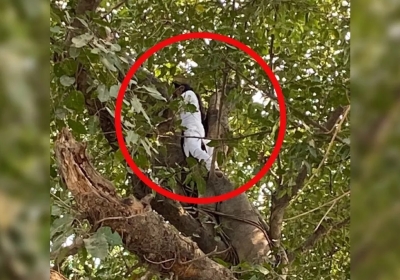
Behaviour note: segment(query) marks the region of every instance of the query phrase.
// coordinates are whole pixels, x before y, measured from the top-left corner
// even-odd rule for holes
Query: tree
[[[349,177],[350,173],[349,146],[349,6],[348,2],[304,1],[283,2],[241,1],[138,1],[134,3],[92,0],[51,1],[51,143],[54,152],[51,156],[52,199],[51,256],[53,267],[66,277],[110,278],[165,279],[174,275],[182,279],[280,279],[349,278]],[[265,178],[245,194],[217,205],[185,205],[152,193],[127,166],[117,145],[114,123],[115,100],[122,80],[133,60],[160,40],[188,31],[212,31],[230,36],[248,45],[266,60],[279,79],[287,104],[288,126],[284,144],[278,159]],[[265,162],[274,145],[279,123],[279,111],[272,88],[263,70],[241,51],[221,43],[203,40],[189,40],[168,47],[154,54],[135,75],[127,92],[122,115],[125,141],[139,167],[151,171],[147,175],[164,187],[179,192],[184,185],[196,187],[198,192],[220,194],[239,186],[251,179]],[[179,124],[174,122],[173,113],[178,103],[169,101],[171,89],[168,85],[173,76],[186,71],[208,106],[210,137],[220,149],[217,159],[224,171],[226,177],[204,180],[201,167],[189,159],[185,161],[180,148]]]

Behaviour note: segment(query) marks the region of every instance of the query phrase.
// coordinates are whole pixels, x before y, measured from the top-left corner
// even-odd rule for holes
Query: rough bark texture
[[[66,280],[68,279],[63,276],[63,275],[56,271],[51,269],[50,272],[50,280]]]
[[[237,254],[239,262],[262,263],[270,260],[270,244],[267,230],[260,224],[258,215],[245,193],[242,193],[234,198],[215,204],[202,205],[198,207],[209,213],[214,213],[220,223],[223,230]],[[225,138],[229,130],[228,118],[229,110],[229,104],[225,101],[222,91],[213,95],[209,104],[208,112],[209,130],[208,137],[213,138]],[[224,194],[234,190],[235,188],[228,178],[224,177],[211,176],[207,183],[207,187],[206,196],[212,196]]]
[[[234,199],[221,203],[218,208],[214,205],[207,205],[208,210],[222,212],[225,216],[218,215],[219,220],[229,241],[235,249],[240,261],[246,261],[260,263],[264,262],[269,251],[268,239],[258,221],[258,217],[246,195],[242,194]],[[216,247],[220,250],[228,248],[223,241],[216,242],[214,238],[215,234],[214,230],[203,226],[177,203],[158,195],[151,203],[152,207],[182,233],[196,241],[202,250],[207,253],[212,252]],[[113,118],[105,109],[105,105],[96,98],[93,98],[89,89],[91,83],[89,70],[80,64],[77,75],[77,89],[83,93],[89,114],[98,116],[102,132],[110,145],[114,150],[118,149]],[[228,110],[225,104],[215,96],[209,106],[209,126],[211,130],[211,137],[219,138],[226,135]],[[166,166],[177,164],[184,164],[184,157],[180,147],[180,135],[175,135],[171,137],[160,139],[167,149],[167,153],[159,156],[152,162]],[[101,197],[100,201],[84,210],[89,211],[94,222],[107,216],[112,216],[111,213],[103,213],[104,209],[110,209],[111,204],[117,208],[112,208],[116,215],[123,216],[119,211],[129,216],[129,210],[121,206],[121,201],[113,198],[117,196],[112,189],[110,197]],[[165,240],[163,234],[167,230],[159,224],[158,216],[153,213],[146,213],[131,219],[137,219],[136,230],[143,233],[144,239],[151,236],[156,239]],[[112,221],[107,220],[103,224],[112,224],[117,231],[121,231],[125,241],[130,245],[126,247],[140,256],[146,256],[147,251],[137,245],[151,241],[138,239],[129,232],[123,230],[122,224],[126,224],[126,220],[120,221],[116,220]],[[153,84],[165,97],[169,97],[166,87],[151,74],[142,69],[136,76],[140,79],[138,84]],[[221,181],[210,181],[208,185],[209,192],[217,195],[231,191],[235,187],[224,177]],[[79,0],[75,9],[76,15],[82,15],[89,11],[94,11],[100,2],[99,0]],[[133,177],[134,194],[141,198],[148,194],[148,189]],[[185,244],[180,244],[178,239],[172,239],[167,241],[172,247],[167,247],[163,258],[169,258],[174,246],[182,246],[182,250],[187,249]],[[67,37],[67,42],[83,31],[79,20],[74,20],[74,29]],[[171,122],[168,122],[159,127],[159,132],[163,133],[171,130]],[[76,197],[83,207],[89,207],[87,203],[82,203],[88,198],[82,199],[82,191],[76,192]],[[227,261],[233,262],[229,254],[218,256]],[[192,259],[197,258],[201,253],[187,252]],[[96,201],[94,194],[97,192],[95,188],[90,190],[94,196],[87,200],[91,202]],[[160,226],[160,236],[153,236],[156,226]],[[211,262],[202,268],[209,271],[215,264]],[[180,274],[178,263],[172,267]],[[220,278],[214,275],[210,278],[195,278],[198,279],[211,279]],[[155,256],[154,261],[159,261],[162,256]],[[222,115],[216,119],[218,115],[222,108]],[[214,132],[218,129],[217,124],[221,125],[218,132]],[[149,225],[139,224],[146,221]],[[166,116],[172,115],[166,111]],[[108,201],[109,204],[100,204]],[[230,217],[237,217],[240,219],[234,219]],[[137,227],[138,223],[142,228]],[[107,186],[112,186],[110,182]],[[172,231],[172,226],[168,226]],[[174,241],[179,243],[174,245]],[[94,213],[95,208],[98,212]],[[208,259],[204,258],[204,262]]]
[[[230,254],[226,250],[228,247],[224,242],[216,240],[213,231],[208,230],[200,224],[201,223],[186,211],[185,211],[180,203],[167,198],[158,194],[155,197],[151,202],[151,208],[160,214],[185,236],[189,237],[198,244],[198,245],[204,253],[209,253],[215,250],[216,247],[218,251],[225,252],[214,256],[216,256],[224,260],[230,262]],[[140,199],[144,197],[150,193],[150,189],[146,186],[133,174],[132,176],[135,183],[133,188],[135,196]]]
[[[219,203],[213,204],[202,205],[201,209],[216,216],[224,232],[229,239],[231,244],[237,253],[239,262],[262,263],[271,260],[269,240],[266,229],[260,224],[258,216],[245,193],[242,193],[234,198]],[[234,187],[230,181],[226,177],[220,178],[215,176],[208,181],[206,196],[219,195],[232,191]]]
[[[125,247],[131,252],[136,254],[146,261],[156,266],[160,272],[172,272],[181,279],[205,280],[212,279],[235,279],[231,271],[214,262],[205,255],[193,241],[179,234],[173,226],[164,222],[163,218],[153,211],[147,203],[147,199],[139,201],[134,197],[128,202],[118,196],[112,183],[100,175],[93,167],[88,158],[85,145],[75,141],[70,132],[66,128],[60,133],[55,146],[55,152],[60,174],[66,186],[70,190],[76,201],[78,209],[86,216],[91,224],[107,226],[119,233],[123,240]]]
[[[209,253],[215,250],[222,251],[227,249],[226,244],[221,241],[216,241],[213,234],[209,232],[178,203],[158,194],[151,202],[151,207],[161,215],[181,232],[195,241],[205,253]],[[98,117],[101,130],[104,136],[113,150],[119,149],[115,132],[114,118],[106,109],[106,104],[93,97],[90,88],[91,83],[90,72],[81,64],[77,73],[77,90],[83,94],[85,100],[85,104],[89,114]],[[160,142],[164,143],[169,152],[154,159],[155,163],[167,166],[175,163],[184,164],[184,158],[181,151],[179,134],[166,138],[161,138]],[[138,84],[143,85],[154,85],[157,89],[164,97],[168,98],[168,91],[165,85],[144,69],[140,68],[135,76],[139,79]],[[75,10],[77,16],[83,15],[88,11],[95,11],[100,2],[97,0],[79,0]],[[137,197],[142,198],[150,192],[150,189],[146,186],[133,174],[132,179],[133,192]],[[79,20],[74,20],[74,25],[76,28],[69,33],[66,39],[67,45],[73,37],[82,33],[83,27]],[[171,120],[159,126],[159,130],[160,134],[164,134],[171,129]],[[215,255],[222,259],[229,261],[227,252],[220,255]],[[121,82],[125,75],[120,73]]]
[[[307,176],[307,168],[304,164],[300,170],[295,182],[297,183],[292,187],[291,196],[287,193],[279,198],[279,193],[286,190],[290,186],[285,185],[279,187],[277,191],[272,196],[272,202],[270,220],[270,231],[269,231],[271,239],[274,241],[274,246],[279,247],[280,243],[282,228],[283,219],[286,208],[289,204],[289,203],[293,196],[295,196],[302,187]]]

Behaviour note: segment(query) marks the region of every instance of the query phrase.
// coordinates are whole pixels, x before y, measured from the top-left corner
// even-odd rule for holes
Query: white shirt
[[[201,137],[205,137],[205,131],[203,126],[201,117],[199,101],[196,95],[192,90],[187,90],[189,91],[185,91],[182,95],[185,104],[192,104],[196,107],[197,111],[193,113],[187,112],[185,112],[183,108],[180,113],[181,122],[182,126],[186,127],[188,132],[192,131],[194,134],[198,134]]]

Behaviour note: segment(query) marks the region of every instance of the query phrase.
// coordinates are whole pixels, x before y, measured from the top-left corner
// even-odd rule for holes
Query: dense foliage
[[[69,126],[77,138],[86,141],[97,169],[114,183],[123,195],[126,191],[126,169],[121,152],[113,152],[98,126],[98,120],[87,113],[83,96],[75,87],[79,59],[91,72],[91,86],[112,113],[120,84],[117,73],[126,71],[129,66],[126,56],[137,57],[160,40],[185,32],[198,31],[209,31],[228,35],[248,45],[265,59],[278,78],[286,100],[288,120],[287,131],[280,155],[268,174],[247,194],[268,221],[271,195],[286,195],[281,191],[275,194],[278,184],[293,185],[301,165],[306,164],[309,174],[303,188],[292,200],[286,211],[282,239],[285,249],[295,252],[296,257],[290,269],[290,279],[349,279],[349,239],[348,235],[350,167],[349,106],[349,64],[349,28],[350,4],[346,1],[303,0],[299,1],[197,1],[191,0],[169,1],[156,0],[121,3],[117,1],[103,1],[91,20],[80,19],[86,28],[86,33],[72,39],[72,46],[65,45],[76,1],[55,1],[51,0],[51,135],[52,143],[62,127]],[[232,151],[225,160],[220,157],[222,168],[239,187],[254,175],[272,151],[279,123],[279,108],[274,100],[269,98],[274,95],[266,74],[251,58],[241,51],[221,43],[198,40],[189,40],[167,47],[150,58],[143,66],[164,82],[169,82],[174,75],[184,72],[191,76],[195,87],[205,98],[221,84],[224,69],[228,69],[230,81],[239,85],[229,92],[227,100],[235,106],[230,115],[230,137],[239,139],[227,142]],[[63,188],[52,156],[51,162],[52,190],[52,219],[51,235],[52,249],[58,256],[63,274],[73,279],[121,279],[121,275],[142,274],[146,268],[134,266],[136,257],[122,250],[120,237],[106,228],[92,236],[87,235],[88,225],[80,222],[69,193]],[[135,148],[135,161],[144,168],[148,166],[148,159],[159,149],[156,135],[150,138],[145,137],[162,119],[155,112],[168,104],[154,88],[144,87],[142,95],[133,96],[125,115],[126,141],[130,148]],[[65,259],[59,254],[65,254],[59,248],[65,242],[72,243],[73,236],[84,238],[84,246]],[[254,272],[254,279],[262,279],[259,267]],[[334,118],[342,105],[341,117]]]

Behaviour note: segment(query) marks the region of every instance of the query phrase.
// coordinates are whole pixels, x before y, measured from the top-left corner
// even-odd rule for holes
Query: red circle
[[[116,134],[120,149],[125,159],[132,170],[145,184],[157,192],[169,198],[177,200],[185,203],[200,204],[214,203],[226,200],[234,197],[246,191],[259,181],[268,171],[277,157],[282,146],[286,130],[286,111],[284,97],[278,81],[272,71],[264,60],[253,50],[244,44],[236,40],[226,36],[214,33],[204,32],[195,32],[182,34],[169,38],[157,44],[149,49],[141,56],[137,59],[126,75],[122,83],[116,100],[115,119]],[[136,165],[130,155],[123,138],[121,120],[121,114],[124,95],[131,79],[139,67],[152,55],[163,48],[177,42],[189,39],[209,39],[218,40],[234,46],[245,52],[259,63],[268,76],[272,83],[276,93],[280,111],[280,125],[276,144],[268,160],[261,170],[252,179],[242,186],[230,192],[218,196],[199,198],[189,197],[176,194],[165,189],[155,183],[144,174],[140,170]]]

